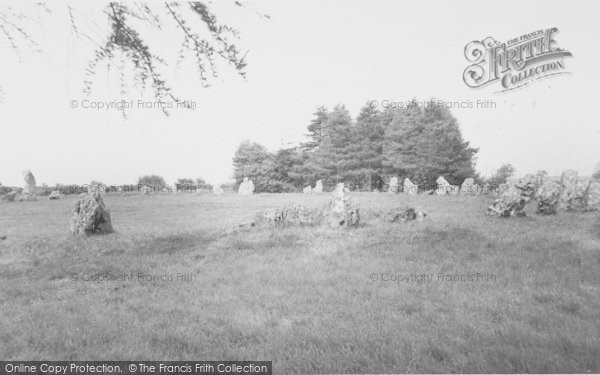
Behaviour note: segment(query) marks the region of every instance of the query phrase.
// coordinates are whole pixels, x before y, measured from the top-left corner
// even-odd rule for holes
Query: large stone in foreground
[[[323,219],[326,224],[332,228],[348,227],[358,225],[360,220],[359,207],[347,193],[344,188],[344,184],[340,183],[332,194],[332,197],[322,210]]]
[[[527,176],[508,188],[493,204],[488,207],[487,212],[488,215],[494,215],[502,217],[521,216],[526,216],[524,209],[527,204],[531,201],[535,190],[535,178],[532,174]]]
[[[572,170],[568,170],[562,173],[560,182],[561,184],[561,193],[558,208],[560,210],[568,210],[585,209],[584,197],[590,180],[579,178],[577,171]]]
[[[75,203],[70,228],[73,235],[80,235],[105,234],[114,232],[109,211],[106,207],[101,194],[98,192],[86,194]]]
[[[587,210],[600,210],[600,181],[596,180],[592,180],[589,185],[585,193],[584,199],[584,203]]]
[[[556,213],[558,208],[561,192],[561,185],[559,181],[544,180],[541,184],[537,190],[535,197],[538,202],[538,206],[537,213],[545,215],[550,215]]]

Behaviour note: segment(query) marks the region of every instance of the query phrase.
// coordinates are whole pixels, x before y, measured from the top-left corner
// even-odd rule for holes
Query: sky
[[[34,20],[21,20],[30,30],[42,52],[36,53],[23,46],[20,61],[6,38],[0,33],[0,89],[0,184],[23,186],[22,170],[32,169],[38,184],[84,184],[94,180],[110,184],[133,184],[141,174],[159,174],[172,184],[177,178],[203,178],[210,183],[228,182],[232,176],[232,158],[238,144],[246,139],[263,144],[272,151],[301,142],[316,107],[344,104],[354,117],[367,102],[386,103],[434,98],[448,102],[492,101],[491,108],[451,108],[466,140],[479,149],[475,168],[487,177],[505,162],[513,164],[520,175],[544,169],[554,176],[569,168],[588,176],[600,159],[600,115],[596,108],[600,99],[598,74],[600,23],[596,22],[600,11],[599,1],[504,1],[500,3],[477,1],[400,1],[360,0],[246,1],[243,9],[219,3],[212,5],[219,21],[235,27],[240,33],[239,49],[248,52],[245,80],[223,64],[209,88],[202,87],[192,61],[178,65],[174,62],[181,36],[173,27],[151,35],[149,45],[156,54],[170,58],[162,73],[178,96],[195,104],[195,110],[174,109],[167,118],[159,109],[135,108],[128,110],[126,120],[119,111],[82,108],[83,103],[124,100],[152,104],[152,94],[132,87],[123,95],[119,82],[119,60],[98,69],[90,96],[83,93],[87,62],[94,56],[94,43],[102,44],[106,37],[108,24],[101,1],[51,2],[50,13],[22,2],[0,0],[0,9],[25,10]],[[574,54],[564,61],[569,74],[542,79],[515,91],[499,92],[499,84],[473,89],[463,83],[463,72],[470,63],[464,57],[465,44],[491,36],[504,42],[529,32],[555,27],[560,30],[555,36],[558,46]],[[67,5],[72,5],[74,22],[83,36],[73,32]],[[160,2],[148,2],[159,10]]]

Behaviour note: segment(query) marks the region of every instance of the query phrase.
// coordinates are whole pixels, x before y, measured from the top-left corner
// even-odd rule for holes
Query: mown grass
[[[72,199],[0,204],[0,234],[8,237],[0,243],[0,353],[3,360],[51,359],[272,360],[276,373],[521,372],[600,372],[600,230],[598,213],[567,213],[549,217],[534,216],[516,219],[487,218],[484,211],[491,198],[354,194],[361,203],[364,225],[356,229],[336,231],[318,228],[251,228],[222,231],[251,219],[260,208],[297,202],[313,208],[322,204],[326,196],[293,194],[219,197],[189,195],[106,197],[117,233],[83,239],[70,237],[67,227]],[[404,225],[379,222],[374,215],[396,205],[416,205],[429,211],[429,221]],[[476,272],[495,275],[495,281],[463,282],[437,281],[437,274],[463,274]],[[382,275],[432,274],[430,283],[381,281]],[[123,280],[84,281],[80,278],[107,275],[131,275]],[[140,278],[136,275],[171,275],[174,280]]]

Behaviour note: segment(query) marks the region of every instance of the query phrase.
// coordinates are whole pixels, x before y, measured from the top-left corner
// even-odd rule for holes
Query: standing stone
[[[490,185],[489,183],[485,183],[483,186],[482,191],[483,194],[489,194],[490,190]]]
[[[535,196],[538,202],[538,206],[537,213],[547,215],[555,214],[557,211],[560,199],[561,193],[561,184],[557,181],[545,180],[542,185],[538,187]]]
[[[449,195],[451,192],[451,186],[448,182],[443,176],[439,176],[436,180],[437,186],[436,192],[434,192],[438,195]]]
[[[538,171],[535,176],[536,180],[535,185],[536,183],[536,196],[538,191],[538,190],[542,188],[542,187],[548,179],[548,174],[544,171]]]
[[[389,190],[388,188],[388,193],[398,193],[399,189],[398,177],[392,177],[390,181]]]
[[[318,180],[315,185],[316,186],[312,189],[312,193],[322,193],[323,191],[323,189],[322,180]]]
[[[150,193],[154,190],[150,187],[145,185],[141,187],[141,193],[145,195],[150,195]]]
[[[405,178],[404,183],[404,192],[410,195],[416,195],[418,191],[418,185],[414,184],[409,178]]]
[[[310,194],[312,190],[311,186],[307,186],[303,189],[303,193],[306,194]]]
[[[35,178],[30,170],[27,170],[23,172],[23,174],[25,183],[23,191],[23,194],[27,194],[35,196],[36,192],[36,183]]]
[[[48,198],[50,199],[48,200],[56,200],[60,198],[60,192],[55,190],[56,191],[52,191]]]
[[[560,200],[558,206],[558,210],[571,210],[583,207],[583,197],[585,192],[582,188],[582,184],[580,183],[577,171],[572,170],[568,170],[562,173],[560,182],[561,184],[561,190]]]
[[[494,215],[502,217],[519,216],[526,216],[524,209],[526,205],[530,202],[533,196],[535,188],[535,177],[532,175],[528,175],[513,185],[498,199],[494,203],[488,207],[487,212],[488,215]]]
[[[460,188],[460,194],[463,195],[467,195],[472,196],[477,195],[477,186],[475,183],[473,178],[466,178]]]
[[[101,194],[98,190],[87,194],[76,202],[74,208],[70,227],[72,235],[84,235],[112,233],[114,230],[112,226],[111,217],[109,211],[106,207]]]
[[[223,195],[224,193],[224,191],[220,185],[213,185],[212,190],[213,194],[216,195]]]
[[[448,186],[450,185],[448,181],[442,176],[439,176],[436,180],[438,187],[443,186]]]
[[[341,198],[344,196],[344,183],[338,183],[334,191],[332,192],[332,196],[335,196]]]
[[[584,198],[584,202],[586,210],[600,210],[600,180],[592,180],[589,185]]]
[[[360,220],[359,207],[344,190],[344,183],[339,183],[334,191],[328,204],[323,208],[322,213],[326,224],[333,228],[348,227],[357,225]]]
[[[255,189],[253,181],[248,179],[246,176],[243,181],[240,185],[238,191],[238,195],[251,195],[254,193],[254,189]]]
[[[19,201],[33,201],[37,200],[36,193],[36,183],[35,178],[30,170],[23,171],[24,183],[25,181],[24,187],[22,193],[18,198]]]

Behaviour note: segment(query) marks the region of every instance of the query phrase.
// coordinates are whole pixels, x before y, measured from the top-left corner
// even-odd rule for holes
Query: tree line
[[[307,128],[306,141],[298,146],[271,152],[262,145],[246,140],[239,145],[233,158],[234,178],[239,185],[245,176],[253,180],[257,192],[289,192],[298,191],[309,185],[313,186],[317,180],[322,180],[325,186],[331,187],[341,181],[354,190],[370,191],[383,189],[391,177],[396,176],[400,182],[407,177],[424,189],[436,188],[435,180],[442,174],[451,184],[460,184],[466,177],[480,178],[475,169],[475,161],[478,150],[463,139],[457,120],[446,106],[438,105],[435,99],[423,103],[413,100],[406,107],[380,110],[366,104],[354,120],[344,105],[337,105],[330,110],[323,106],[317,108]]]

